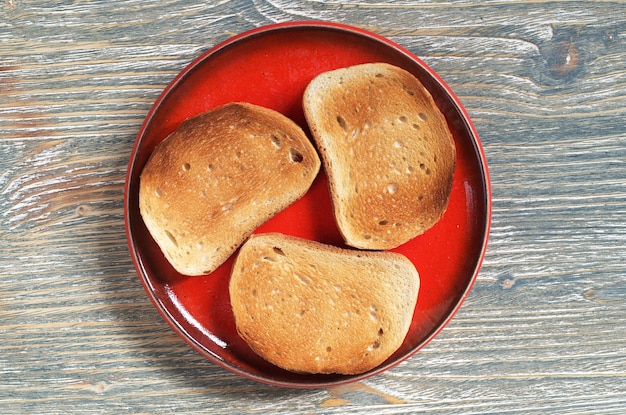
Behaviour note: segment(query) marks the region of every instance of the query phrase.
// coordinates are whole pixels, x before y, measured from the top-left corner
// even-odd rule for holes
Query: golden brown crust
[[[349,250],[275,233],[251,235],[241,248],[232,270],[229,292],[237,329],[241,337],[262,357],[280,367],[295,372],[356,374],[368,371],[383,363],[402,343],[410,327],[419,289],[419,276],[412,263],[405,257],[397,253]]]
[[[305,115],[327,171],[336,220],[346,242],[352,246],[365,249],[392,249],[426,231],[440,219],[447,207],[452,184],[456,158],[454,141],[444,117],[423,85],[411,74],[397,67],[381,63],[354,66],[324,73],[315,78],[306,89],[303,100]]]
[[[294,122],[275,111],[246,103],[230,103],[185,121],[156,148],[142,171],[139,196],[141,214],[147,227],[167,258],[178,272],[188,275],[208,274],[220,266],[257,227],[306,193],[319,170],[320,160],[313,146],[304,133]]]

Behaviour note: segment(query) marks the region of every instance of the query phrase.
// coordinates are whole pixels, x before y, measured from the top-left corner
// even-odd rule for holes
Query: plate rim
[[[219,42],[201,53],[184,67],[167,85],[156,98],[142,122],[134,141],[127,166],[124,189],[124,217],[126,238],[135,272],[151,302],[163,320],[167,322],[171,329],[200,355],[221,367],[244,378],[275,386],[300,389],[305,388],[320,388],[341,385],[370,378],[394,367],[413,356],[424,347],[446,327],[458,312],[475,284],[486,254],[491,229],[492,213],[492,194],[489,170],[486,155],[477,131],[467,111],[458,97],[441,76],[420,58],[401,45],[379,34],[364,28],[337,22],[310,20],[298,20],[259,26],[239,33]],[[139,149],[145,133],[162,103],[170,93],[193,69],[216,53],[241,41],[273,32],[303,28],[324,29],[344,33],[349,33],[382,43],[422,66],[445,91],[460,114],[463,121],[472,138],[471,142],[479,163],[481,181],[484,192],[483,204],[485,213],[484,226],[480,230],[482,234],[481,247],[478,253],[472,275],[455,305],[437,327],[414,348],[394,361],[383,364],[362,374],[342,377],[324,382],[308,383],[293,383],[275,380],[253,374],[227,362],[201,344],[181,327],[180,323],[167,312],[156,295],[152,282],[148,277],[143,258],[137,254],[137,242],[133,236],[130,215],[131,181]]]

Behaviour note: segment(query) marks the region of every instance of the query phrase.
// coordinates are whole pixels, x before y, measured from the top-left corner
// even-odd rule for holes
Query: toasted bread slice
[[[139,204],[142,217],[148,229],[168,260],[179,273],[187,275],[199,275],[211,273],[228,258],[256,228],[305,194],[316,176],[321,164],[315,149],[300,127],[291,120],[276,111],[245,103],[231,103],[214,109],[185,121],[156,148],[143,169],[140,179]]]
[[[419,276],[413,264],[404,256],[396,253],[363,251],[345,249],[280,234],[253,234],[241,248],[233,267],[229,288],[230,298],[237,328],[240,335],[261,357],[286,370],[303,373],[325,373],[356,374],[365,372],[380,365],[400,347],[410,327],[419,289]]]
[[[423,233],[439,220],[447,208],[455,169],[455,144],[445,119],[430,94],[416,77],[403,69],[384,63],[373,63],[353,66],[319,74],[307,87],[302,101],[306,118],[328,174],[331,197],[338,226],[347,244],[361,249],[392,249]]]

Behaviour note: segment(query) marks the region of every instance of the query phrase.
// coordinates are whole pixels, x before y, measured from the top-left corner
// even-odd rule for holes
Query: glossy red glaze
[[[212,48],[193,62],[174,79],[154,104],[140,130],[129,162],[125,193],[125,219],[130,251],[140,279],[156,309],[178,334],[203,356],[237,374],[268,384],[292,387],[324,387],[363,379],[394,366],[419,350],[447,324],[470,291],[482,262],[488,239],[491,211],[490,188],[486,162],[478,136],[466,112],[452,91],[435,72],[404,48],[376,34],[354,27],[324,22],[295,22],[262,27],[236,36]],[[184,277],[175,272],[166,260],[144,226],[138,209],[138,189],[140,172],[155,146],[185,119],[221,104],[233,101],[245,101],[275,109],[296,121],[308,132],[301,105],[302,94],[310,79],[322,72],[355,64],[382,61],[405,68],[419,78],[429,90],[447,119],[457,145],[457,164],[449,207],[441,221],[424,234],[396,249],[413,261],[421,276],[421,289],[411,327],[402,347],[381,366],[369,372],[355,376],[294,374],[277,368],[257,356],[237,334],[229,301],[228,283],[233,257],[211,275],[200,277]],[[325,175],[322,171],[307,195],[260,227],[256,232],[275,231],[341,246],[343,242],[334,222]]]

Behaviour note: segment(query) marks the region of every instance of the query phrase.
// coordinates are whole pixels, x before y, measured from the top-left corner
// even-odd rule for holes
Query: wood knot
[[[578,48],[574,43],[567,41],[557,42],[554,48],[551,49],[547,58],[548,69],[553,77],[557,78],[564,78],[571,74],[578,69],[581,62]]]
[[[498,282],[500,286],[503,290],[508,290],[513,288],[513,287],[516,283],[517,282],[515,277],[507,273],[508,274],[504,275],[500,278],[499,278]]]
[[[511,289],[515,283],[515,279],[506,278],[501,283],[502,290],[503,289],[508,290],[506,289]]]

